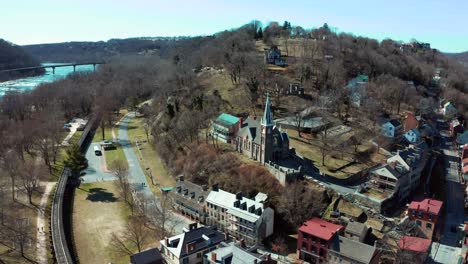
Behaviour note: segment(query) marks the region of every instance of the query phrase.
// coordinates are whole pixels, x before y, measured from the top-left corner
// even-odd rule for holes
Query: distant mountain
[[[0,39],[0,71],[3,70],[10,69],[27,67],[40,66],[39,61],[26,52],[22,47],[2,39]],[[8,80],[18,78],[40,74],[41,74],[45,71],[42,69],[38,70],[31,71],[0,73],[0,81]]]
[[[148,53],[152,53],[157,52],[165,46],[165,44],[173,40],[177,40],[174,38],[155,38],[143,37],[145,38],[113,39],[107,41],[91,42],[71,42],[44,44],[27,45],[23,46],[24,49],[43,62],[82,62],[106,60],[114,56],[129,54]]]

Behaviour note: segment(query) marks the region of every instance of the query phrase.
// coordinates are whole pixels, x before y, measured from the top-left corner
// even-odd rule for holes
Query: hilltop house
[[[299,83],[289,83],[287,89],[283,90],[283,93],[286,95],[295,95],[301,97],[305,96],[304,95],[304,87]]]
[[[215,227],[209,226],[197,227],[197,223],[189,225],[189,229],[185,229],[183,233],[174,236],[160,241],[160,252],[168,264],[182,264],[201,263],[203,260],[203,254],[211,251],[217,248],[217,245],[226,239],[226,235],[218,231]]]
[[[274,210],[265,206],[264,203],[267,198],[266,194],[260,193],[253,199],[246,198],[241,193],[233,194],[220,189],[215,183],[206,200],[206,207],[209,217],[207,221],[208,224],[215,225],[221,230],[229,234],[238,240],[243,239],[247,244],[252,245],[258,244],[265,238],[273,234],[274,216]]]
[[[279,66],[286,66],[286,64],[282,58],[281,52],[280,48],[279,50],[276,46],[274,46],[269,49],[265,49],[264,51],[265,55],[265,61],[267,64],[271,64]]]
[[[382,125],[382,132],[383,136],[392,140],[396,140],[397,139],[401,136],[402,132],[402,126],[401,124],[398,120],[394,119],[393,119],[386,122]]]
[[[268,162],[288,158],[289,154],[289,137],[286,131],[284,132],[273,124],[273,116],[270,107],[270,99],[267,94],[265,109],[263,116],[259,122],[256,117],[249,117],[244,121],[242,122],[241,127],[237,133],[236,142],[236,150],[248,157],[259,162],[263,165]]]
[[[231,143],[235,139],[237,131],[238,131],[242,122],[240,118],[230,115],[231,114],[222,113],[212,122],[211,131],[214,138],[220,141],[227,143]]]
[[[366,93],[366,88],[368,84],[369,79],[368,75],[358,75],[357,77],[349,81],[346,87],[347,90],[349,94],[351,104],[357,107],[361,106]]]
[[[415,221],[420,230],[425,236],[428,239],[432,240],[434,232],[440,216],[443,203],[444,202],[432,199],[425,199],[420,202],[413,201],[410,205],[407,212],[408,218],[413,221]]]

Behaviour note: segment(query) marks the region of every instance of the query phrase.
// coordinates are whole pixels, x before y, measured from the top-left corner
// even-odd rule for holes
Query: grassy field
[[[71,144],[77,144],[80,138],[83,134],[84,131],[76,131],[70,139],[69,142]]]
[[[162,160],[160,158],[158,153],[152,144],[147,142],[146,134],[143,128],[142,117],[134,117],[129,124],[130,129],[128,130],[128,134],[129,140],[133,143],[138,140],[139,144],[138,147],[134,144],[132,144],[135,152],[138,157],[143,157],[143,159],[140,159],[140,163],[145,172],[148,181],[154,193],[159,194],[161,187],[171,186],[175,186],[175,180],[171,176]],[[156,186],[151,185],[150,171],[154,178]],[[145,169],[149,167],[149,170]]]
[[[101,183],[83,184],[76,190],[74,202],[73,223],[74,236],[78,255],[81,263],[129,263],[128,257],[121,257],[109,247],[112,232],[117,232],[123,229],[127,218],[131,213],[128,207],[123,201],[119,199],[114,182],[99,182]]]
[[[107,150],[102,153],[104,153],[107,165],[107,168],[110,170],[114,170],[113,165],[114,161],[119,160],[123,161],[126,163],[127,161],[124,153],[122,148],[120,144],[115,144],[114,142],[115,148],[116,149]]]

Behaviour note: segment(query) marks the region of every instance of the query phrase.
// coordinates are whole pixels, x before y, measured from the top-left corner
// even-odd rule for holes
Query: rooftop
[[[331,246],[331,251],[337,252],[340,255],[344,256],[360,263],[371,263],[377,252],[377,249],[374,247],[342,236],[338,236],[334,241],[334,242]]]
[[[346,227],[345,232],[350,233],[354,235],[360,236],[361,235],[368,230],[368,228],[365,224],[358,222],[349,222],[347,226]]]
[[[236,124],[240,120],[239,118],[229,114],[223,113],[221,114],[220,114],[216,120],[216,122],[220,123],[224,125],[228,125],[228,126]]]
[[[431,245],[431,241],[432,240],[415,237],[407,236],[403,236],[398,242],[398,247],[403,250],[413,251],[418,252],[428,252]]]
[[[163,263],[163,258],[161,254],[158,249],[154,248],[147,250],[130,256],[130,262],[133,264],[148,264],[159,263]]]
[[[227,246],[219,248],[209,253],[205,254],[207,260],[211,263],[228,263],[232,264],[259,263],[262,261],[262,256],[251,252],[247,249],[241,247],[232,242],[227,245]],[[217,261],[213,261],[213,257],[215,257]]]
[[[428,212],[434,215],[439,215],[443,202],[441,201],[436,200],[432,199],[424,199],[424,200],[420,202],[414,201],[410,203],[409,209],[415,210],[419,210]]]
[[[338,232],[343,229],[343,226],[334,224],[324,220],[317,218],[311,218],[313,219],[309,220],[302,225],[299,229],[299,231],[315,236],[328,241],[329,240]]]

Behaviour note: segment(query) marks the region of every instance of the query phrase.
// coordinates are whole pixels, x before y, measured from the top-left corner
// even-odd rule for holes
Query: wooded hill
[[[39,61],[26,52],[23,48],[19,46],[2,39],[0,39],[0,71],[6,69],[10,69],[26,67],[38,66],[40,65]],[[44,72],[44,70],[33,70],[35,71],[22,72],[18,72],[0,73],[0,81],[18,78],[28,76],[40,74]]]

